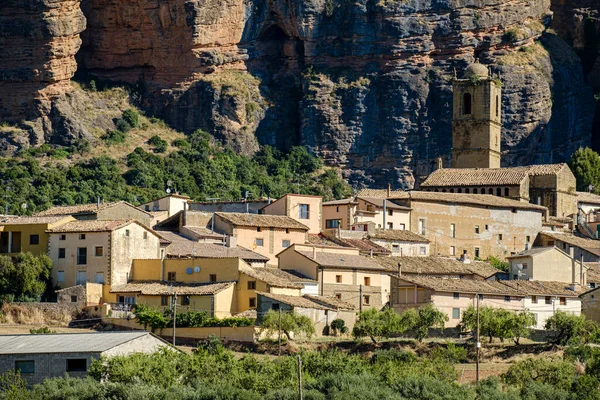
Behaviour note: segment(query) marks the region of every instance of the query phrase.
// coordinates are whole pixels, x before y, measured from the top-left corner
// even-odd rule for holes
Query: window
[[[503,240],[503,234],[498,234],[498,240],[501,241]]]
[[[477,194],[478,192],[477,188],[474,188],[473,190],[473,194]]]
[[[550,305],[548,304],[552,304],[552,301],[551,296],[545,296],[545,304]]]
[[[87,359],[83,358],[84,359],[67,359],[66,362],[66,372],[86,372],[87,370]]]
[[[505,188],[504,191],[504,196],[507,197],[509,196],[509,188]]]
[[[59,240],[63,241],[66,240],[66,236],[65,234],[61,234],[60,236],[59,234]]]
[[[143,239],[146,240],[148,239],[148,232],[144,231],[143,234]]]
[[[87,248],[78,248],[77,251],[77,264],[80,265],[86,265],[87,263]]]
[[[261,227],[257,227],[256,230],[257,232],[261,232],[262,230],[262,228]]]
[[[256,281],[248,281],[248,285],[247,286],[248,290],[255,290],[256,288]]]
[[[72,303],[76,303],[78,301],[78,297],[74,295],[71,295],[73,296],[69,296],[71,297],[71,301]]]
[[[393,224],[392,222],[388,222],[387,224],[387,228],[391,230],[393,229]]]
[[[454,223],[450,224],[450,236],[451,238],[455,238],[456,237],[455,232],[456,234],[456,227]]]
[[[364,277],[364,286],[370,286],[370,277]]]
[[[79,234],[79,239],[81,240],[85,240],[86,238],[86,234]]]
[[[271,309],[276,311],[280,309],[280,304],[278,303],[274,304],[272,304],[271,307]]]
[[[339,206],[336,206],[336,212],[339,212]]]
[[[286,234],[289,234],[290,233],[290,229],[288,228],[286,228],[285,231]]]
[[[526,242],[529,243],[530,241],[530,236],[526,236]]]
[[[255,308],[256,306],[256,299],[255,297],[251,297],[250,299],[249,297],[249,307],[251,308]]]
[[[299,204],[299,218],[302,219],[309,219],[309,205],[307,204]]]
[[[264,239],[260,238],[256,238],[258,239],[255,239],[255,246],[259,247],[263,247],[264,245]]]
[[[455,254],[455,246],[450,246],[450,254],[451,256],[455,256],[456,252]]]
[[[33,234],[31,235],[30,236],[30,245],[38,245],[39,243],[39,235],[37,234]]]
[[[470,193],[470,188],[465,188],[465,193],[468,194]]]
[[[342,297],[341,293],[337,293],[336,292],[335,297],[337,300],[341,300]]]
[[[489,230],[489,226],[487,225],[484,226],[486,232],[487,231]]]
[[[392,252],[395,253],[401,252],[400,251],[400,245],[396,244],[393,244],[392,247]]]
[[[341,224],[341,220],[339,219],[330,219],[326,220],[326,229],[335,229],[339,228]]]
[[[150,210],[150,205],[145,205],[145,211],[150,211],[151,209]]]
[[[370,296],[368,295],[363,295],[363,304],[365,305],[369,305],[370,303]]]
[[[426,220],[421,218],[419,218],[418,223],[418,233],[422,235],[425,235],[426,227]]]
[[[103,255],[103,247],[101,246],[96,246],[95,249],[95,256],[98,257],[102,257]]]
[[[566,297],[560,297],[559,300],[559,304],[562,305],[567,305],[567,302]]]
[[[176,272],[168,272],[167,275],[167,281],[173,282],[176,281]]]
[[[457,320],[460,319],[460,308],[453,308],[452,311],[452,318]]]
[[[60,283],[64,282],[64,271],[60,270],[62,271],[57,271],[57,282]]]
[[[500,96],[496,95],[495,104],[496,117],[499,117],[499,97]]]
[[[393,216],[393,209],[389,209],[387,210],[388,216]]]
[[[464,93],[463,98],[463,115],[470,115],[472,111],[472,97],[470,93]]]
[[[459,299],[460,298],[460,294],[458,292],[454,292],[453,294],[453,298],[455,299]]]
[[[496,196],[501,197],[502,195],[502,193],[501,188],[496,188]]]
[[[405,230],[406,228],[405,229],[405,225],[406,224],[403,223],[399,224],[399,230]]]
[[[183,295],[181,299],[181,305],[184,306],[189,306],[190,304],[190,296],[186,295]]]
[[[169,304],[169,296],[161,296],[161,306],[168,306]]]
[[[104,282],[104,273],[102,272],[96,272],[95,275],[95,283],[98,283],[103,284]]]
[[[537,296],[532,296],[531,299],[531,303],[533,304],[537,304]]]
[[[509,296],[504,296],[504,300],[505,302],[509,302],[511,301],[511,297]]]
[[[474,256],[477,258],[481,257],[480,256],[480,248],[476,247],[474,249]]]
[[[336,283],[342,283],[342,275],[336,275]]]
[[[493,189],[491,188],[488,189],[488,194],[493,195]]]
[[[209,277],[209,281],[212,282],[216,282],[217,280],[217,275],[215,274],[210,274]]]
[[[422,255],[426,255],[426,247],[422,246],[420,247],[419,248],[419,254]]]
[[[130,236],[130,231],[131,230],[127,229],[125,231],[125,236],[128,237]]]
[[[282,246],[283,248],[287,248],[290,247],[290,240],[284,240],[286,239],[282,240]]]
[[[475,233],[478,234],[480,233],[480,230],[479,225],[475,225]]]
[[[482,294],[478,294],[478,296],[479,300],[483,300],[484,299],[484,295]]]
[[[86,271],[77,271],[76,274],[76,285],[80,285],[86,283],[87,281],[87,276]]]
[[[58,258],[60,259],[64,259],[66,256],[66,252],[65,248],[59,248],[58,251]]]
[[[31,374],[35,373],[35,364],[34,360],[18,360],[16,361],[15,362],[15,370],[19,372],[21,374]]]
[[[522,267],[524,270],[528,268],[528,264],[527,263],[523,263],[522,266],[524,267]]]

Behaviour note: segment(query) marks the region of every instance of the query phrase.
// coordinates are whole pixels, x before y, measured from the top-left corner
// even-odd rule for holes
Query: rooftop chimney
[[[387,197],[390,197],[391,195],[391,184],[388,183],[387,192]]]
[[[317,255],[317,250],[316,246],[313,246],[313,259],[315,259],[316,261]]]
[[[443,161],[441,156],[437,156],[439,157],[436,159],[437,164],[437,168],[438,170],[443,168]]]
[[[227,248],[232,248],[237,246],[237,239],[235,236],[231,235],[227,235],[226,238],[225,244]]]

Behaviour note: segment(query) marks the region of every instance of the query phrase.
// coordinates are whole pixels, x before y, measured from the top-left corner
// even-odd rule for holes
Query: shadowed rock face
[[[456,69],[459,73],[476,59],[492,66],[503,82],[504,149],[503,165],[564,161],[577,146],[590,144],[594,102],[590,88],[585,84],[581,61],[560,38],[542,33],[550,21],[550,0],[288,0],[145,0],[82,0],[88,27],[82,34],[83,45],[76,58],[83,69],[100,78],[144,85],[143,106],[182,131],[207,130],[239,151],[251,154],[261,142],[282,148],[301,143],[333,165],[339,165],[352,182],[375,185],[391,182],[398,187],[412,186],[416,175],[426,174],[433,159],[440,155],[447,157],[451,148],[451,81]],[[41,0],[30,4],[61,4],[61,10],[68,10],[67,3],[77,9],[77,1]],[[79,13],[60,13],[66,21],[79,21]],[[76,133],[76,121],[66,118],[67,130]],[[27,18],[47,21],[47,14],[36,12]],[[51,139],[59,142],[63,136],[54,134]],[[63,112],[55,107],[56,119]],[[41,54],[39,62],[51,56]],[[13,10],[18,2],[10,0]]]

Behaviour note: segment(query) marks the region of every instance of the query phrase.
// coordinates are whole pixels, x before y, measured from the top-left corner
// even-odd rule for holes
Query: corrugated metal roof
[[[6,355],[11,354],[37,354],[60,353],[100,353],[125,343],[151,334],[143,330],[143,332],[137,331],[135,332],[109,332],[87,333],[57,334],[0,335],[0,354]]]

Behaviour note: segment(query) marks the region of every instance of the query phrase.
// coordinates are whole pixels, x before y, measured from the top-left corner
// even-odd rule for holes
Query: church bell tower
[[[501,84],[495,80],[491,78],[487,67],[478,63],[469,65],[466,70],[462,79],[454,79],[453,85],[452,168],[500,168],[501,118]]]

